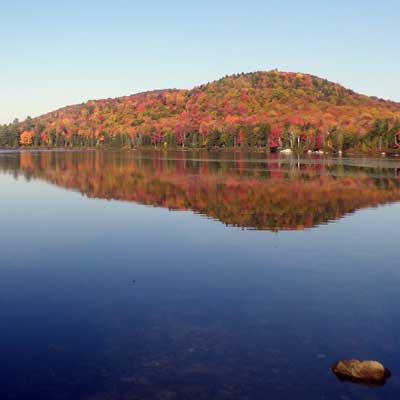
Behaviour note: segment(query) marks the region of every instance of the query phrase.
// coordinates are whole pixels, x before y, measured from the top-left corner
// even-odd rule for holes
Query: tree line
[[[57,147],[62,148],[128,148],[143,147],[170,148],[234,148],[263,149],[267,151],[276,151],[282,149],[289,149],[300,152],[321,150],[329,152],[354,151],[366,153],[372,151],[398,152],[400,148],[400,120],[376,119],[367,133],[360,135],[344,128],[336,126],[332,126],[324,131],[313,125],[300,120],[293,119],[280,126],[272,126],[266,122],[254,124],[245,123],[232,126],[212,129],[206,134],[196,130],[179,131],[168,129],[161,133],[155,132],[138,131],[133,135],[121,132],[109,132],[105,130],[95,134],[66,133],[55,128],[46,131],[46,125],[29,117],[21,123],[17,119],[10,124],[0,125],[0,148],[18,148],[22,147],[45,148]]]

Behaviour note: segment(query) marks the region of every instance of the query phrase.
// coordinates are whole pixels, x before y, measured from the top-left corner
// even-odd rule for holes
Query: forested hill
[[[353,149],[360,151],[378,150],[397,152],[400,145],[400,104],[358,94],[338,84],[307,74],[274,71],[259,72],[229,76],[190,90],[159,90],[113,99],[98,100],[63,108],[34,119],[28,118],[24,121],[0,127],[0,146],[63,146],[130,147],[148,145],[168,147],[264,147],[274,149],[290,148],[301,151],[314,150],[336,151]]]

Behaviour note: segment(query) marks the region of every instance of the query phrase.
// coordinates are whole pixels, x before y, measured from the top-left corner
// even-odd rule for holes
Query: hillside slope
[[[20,145],[73,146],[107,146],[128,147],[142,145],[209,147],[218,146],[268,146],[272,148],[297,148],[301,150],[313,150],[326,148],[338,151],[356,147],[366,150],[370,148],[397,149],[400,129],[400,104],[358,94],[335,83],[307,74],[270,71],[235,75],[189,90],[161,90],[137,94],[120,98],[99,100],[63,108],[34,119],[28,119],[14,128],[14,144],[17,137]]]

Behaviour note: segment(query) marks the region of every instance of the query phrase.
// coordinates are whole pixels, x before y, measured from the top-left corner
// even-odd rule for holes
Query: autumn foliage
[[[400,134],[400,104],[358,94],[335,83],[307,74],[271,71],[234,75],[188,90],[164,90],[142,93],[120,98],[91,101],[78,105],[66,107],[34,119],[28,119],[19,125],[21,130],[20,144],[24,146],[104,146],[127,147],[141,146],[184,147],[265,147],[273,149],[288,147],[301,150],[329,149],[334,151],[358,148],[398,149]]]
[[[34,136],[35,136],[35,132],[33,131],[25,131],[21,134],[20,139],[20,141],[21,145],[25,146],[32,145]]]

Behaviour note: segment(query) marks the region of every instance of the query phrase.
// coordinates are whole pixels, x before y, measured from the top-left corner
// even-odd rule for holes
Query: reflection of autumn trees
[[[177,210],[192,210],[231,225],[248,228],[276,230],[285,229],[292,230],[315,226],[341,217],[358,209],[400,200],[399,180],[384,176],[396,174],[394,170],[372,168],[367,172],[378,177],[371,177],[360,168],[343,165],[324,165],[318,162],[307,165],[283,163],[278,159],[269,161],[268,168],[264,160],[248,159],[239,153],[235,155],[236,159],[205,161],[200,154],[189,158],[185,153],[173,153],[162,158],[153,153],[109,152],[45,152],[39,153],[24,152],[14,155],[13,161],[0,158],[0,169],[15,170],[26,176],[43,179],[59,186],[79,191],[89,197],[130,201]]]

